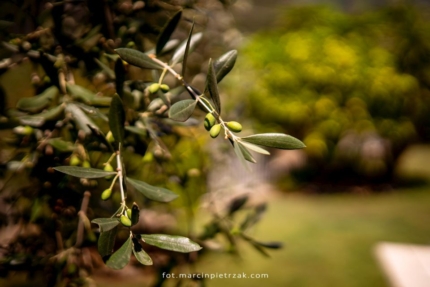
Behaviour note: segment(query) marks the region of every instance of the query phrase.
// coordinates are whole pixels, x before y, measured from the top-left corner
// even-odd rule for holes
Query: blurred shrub
[[[306,180],[316,180],[354,183],[361,180],[383,181],[392,179],[393,164],[405,147],[414,141],[428,141],[430,102],[430,25],[421,11],[411,7],[398,6],[385,8],[362,15],[349,15],[324,7],[305,7],[288,9],[278,27],[269,32],[261,33],[252,38],[244,50],[244,62],[253,68],[246,67],[243,72],[248,74],[248,81],[242,84],[242,95],[248,99],[251,107],[250,114],[263,124],[271,122],[282,125],[286,132],[304,139],[308,163],[299,175]]]

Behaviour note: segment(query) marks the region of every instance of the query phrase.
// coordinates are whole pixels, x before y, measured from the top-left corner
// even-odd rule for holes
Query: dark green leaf
[[[116,94],[112,98],[111,106],[109,112],[109,126],[111,131],[114,138],[117,143],[123,143],[124,137],[124,131],[125,113],[122,101],[120,97]]]
[[[202,248],[198,244],[192,241],[187,237],[168,235],[160,234],[156,234],[146,235],[142,234],[141,237],[144,241],[146,243],[150,245],[156,246],[162,249],[185,253],[196,251],[200,250]]]
[[[118,218],[95,218],[97,219],[93,219],[91,222],[99,225],[99,229],[101,233],[109,231],[116,227],[120,222]]]
[[[183,58],[182,69],[182,76],[185,76],[186,67],[187,61],[190,45],[191,40],[194,27],[194,20],[191,28],[188,37],[186,44]]]
[[[117,235],[118,227],[114,227],[114,228],[106,232],[101,232],[98,241],[98,250],[100,254],[103,258],[111,254],[112,254],[114,246],[116,235]]]
[[[167,189],[150,185],[142,181],[137,180],[129,178],[127,178],[127,180],[135,189],[143,194],[143,195],[152,200],[162,202],[169,202],[177,198],[179,196],[178,195]]]
[[[192,99],[188,100],[183,100],[173,104],[169,110],[169,118],[173,119],[174,120],[183,122],[190,118],[196,106],[197,102],[196,100],[190,100]]]
[[[24,125],[28,125],[34,127],[39,127],[43,125],[46,121],[56,120],[60,118],[61,115],[63,115],[64,108],[65,108],[64,104],[62,104],[43,112],[39,114],[28,116],[21,117],[19,120]]]
[[[129,262],[132,251],[132,241],[130,236],[125,243],[121,246],[121,248],[111,255],[111,257],[107,260],[106,265],[111,268],[116,270],[124,268]]]
[[[128,48],[119,48],[115,50],[123,60],[132,65],[145,69],[163,69],[163,67],[155,62],[146,54],[136,50]]]
[[[121,59],[117,59],[115,63],[115,78],[116,90],[118,94],[121,98],[123,98],[124,92],[124,87],[125,73],[125,69],[123,63]]]
[[[254,144],[281,149],[289,149],[287,150],[296,149],[300,149],[306,146],[299,140],[291,136],[285,134],[275,133],[266,133],[264,134],[259,134],[248,136],[240,139],[242,140]]]
[[[175,51],[170,62],[171,65],[174,65],[182,61],[184,57],[187,44],[188,40],[181,43],[181,44]],[[189,53],[191,53],[201,39],[203,34],[201,32],[194,34],[191,39],[189,46]]]
[[[48,143],[60,152],[73,152],[75,148],[74,144],[71,142],[65,141],[59,138],[51,138],[47,140],[47,144]]]
[[[221,112],[221,105],[220,100],[217,83],[216,77],[212,60],[211,58],[209,61],[208,74],[207,72],[206,85],[205,94],[209,94],[215,106],[215,108],[218,114],[222,113]]]
[[[259,220],[260,221],[264,214],[266,210],[266,205],[267,204],[263,203],[259,205],[258,205],[252,213],[248,214],[244,221],[242,223],[240,227],[241,230],[245,230],[256,224]]]
[[[179,44],[179,40],[177,39],[173,39],[168,41],[159,55],[161,54],[161,55],[168,52],[174,48]],[[144,53],[148,55],[152,54],[155,54],[155,49],[151,49],[147,51]]]
[[[152,265],[153,263],[153,262],[150,256],[143,250],[141,245],[139,241],[137,239],[133,238],[133,252],[136,258],[141,264],[146,265]]]
[[[242,208],[247,201],[248,200],[248,196],[246,195],[235,198],[229,205],[228,212],[229,215],[231,215]]]
[[[171,18],[163,29],[157,41],[156,48],[156,55],[160,55],[161,52],[166,44],[169,40],[172,34],[176,28],[181,18],[182,14],[182,10],[179,10],[179,11],[175,13],[175,15]]]
[[[254,240],[255,243],[263,247],[270,249],[281,249],[283,246],[282,242],[262,242],[256,241]]]
[[[73,176],[81,178],[100,178],[116,174],[116,172],[110,172],[99,169],[89,168],[80,167],[76,166],[60,166],[58,167],[54,167],[54,170]]]
[[[37,113],[41,111],[50,105],[50,103],[54,100],[58,93],[58,89],[56,86],[52,86],[48,88],[44,91],[44,92],[39,95],[29,98],[22,98],[18,101],[17,106],[18,109],[28,112],[33,113]]]
[[[219,83],[231,70],[234,66],[235,62],[237,58],[237,51],[235,50],[231,50],[223,55],[214,62],[214,68],[216,76],[217,82]]]

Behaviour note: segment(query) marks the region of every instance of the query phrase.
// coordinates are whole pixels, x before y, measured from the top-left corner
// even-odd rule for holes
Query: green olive
[[[213,126],[210,130],[210,135],[212,138],[216,138],[220,133],[221,129],[221,125],[219,124],[217,124]]]
[[[233,132],[239,133],[238,132],[242,131],[242,125],[239,123],[235,121],[229,121],[231,122],[227,122],[226,125],[229,129],[230,130]]]
[[[101,199],[104,200],[105,200],[109,199],[112,193],[112,191],[109,187],[109,189],[104,190],[101,195]]]
[[[208,113],[205,118],[204,123],[204,125],[205,129],[209,131],[214,125],[215,125],[216,121],[215,117],[210,113]]]
[[[170,88],[167,84],[161,84],[159,87],[162,91],[166,93],[167,92],[171,89]]]
[[[151,94],[153,94],[157,92],[160,88],[160,84],[156,83],[155,83],[151,85],[150,85],[148,89]]]
[[[78,166],[81,162],[79,158],[75,155],[72,155],[70,158],[70,160],[69,165],[72,166]]]
[[[126,210],[128,218],[131,219],[132,215],[132,209],[127,209],[127,212]]]
[[[124,226],[129,227],[131,226],[131,221],[127,216],[123,215],[121,215],[120,220],[120,221]]]
[[[82,163],[82,167],[86,168],[90,168],[91,166],[89,161],[86,160]]]

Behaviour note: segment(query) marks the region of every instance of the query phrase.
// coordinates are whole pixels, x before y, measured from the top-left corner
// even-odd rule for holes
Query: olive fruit
[[[208,113],[205,118],[204,122],[204,126],[207,131],[208,131],[215,125],[216,121],[215,117],[210,113]]]
[[[132,216],[132,209],[127,209],[126,213],[127,211],[127,216],[130,220]]]
[[[114,171],[114,170],[111,164],[107,163],[104,167],[104,171],[110,172]]]
[[[72,155],[70,158],[70,163],[69,161],[70,166],[78,166],[81,162],[79,158],[75,155]]]
[[[151,85],[150,85],[148,89],[151,94],[152,94],[156,93],[159,89],[160,88],[160,84],[156,83],[155,83]]]
[[[212,138],[216,138],[220,133],[221,129],[221,125],[219,124],[217,124],[213,126],[210,130],[210,135]]]
[[[229,129],[230,131],[238,133],[238,132],[242,131],[242,125],[239,123],[235,121],[229,121],[231,122],[227,122],[226,125]]]
[[[91,166],[89,161],[86,160],[82,163],[82,167],[86,168],[90,168]]]
[[[109,199],[112,193],[112,191],[109,187],[109,189],[104,190],[101,195],[101,199],[104,200],[105,200]]]
[[[166,84],[162,84],[158,87],[164,92],[168,92],[170,89],[170,87]]]
[[[131,226],[131,221],[127,216],[123,215],[121,215],[120,220],[120,221],[124,226],[129,227]]]

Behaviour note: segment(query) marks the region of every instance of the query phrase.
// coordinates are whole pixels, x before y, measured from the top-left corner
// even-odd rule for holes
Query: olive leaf
[[[28,116],[24,116],[19,118],[20,122],[24,125],[28,125],[34,127],[41,127],[45,122],[59,119],[62,114],[63,116],[63,112],[65,108],[66,107],[62,104],[55,107],[51,109],[45,111],[39,114]]]
[[[73,98],[80,100],[87,104],[92,104],[93,99],[97,96],[91,91],[79,85],[67,83],[66,86],[67,92],[73,96]]]
[[[216,76],[213,64],[212,59],[209,60],[209,64],[208,71],[206,81],[205,95],[209,94],[215,106],[215,108],[218,114],[222,113],[221,112],[221,106],[219,94],[218,89]]]
[[[264,134],[257,134],[241,138],[242,141],[245,141],[253,144],[281,149],[285,149],[289,150],[296,149],[300,149],[306,147],[301,141],[289,135],[278,133],[266,133]]]
[[[193,21],[192,27],[191,27],[188,38],[186,44],[183,58],[182,69],[182,75],[185,76],[186,67],[187,61],[190,45],[191,40],[195,22]]]
[[[100,178],[116,174],[116,172],[110,172],[99,169],[91,168],[87,168],[75,166],[57,166],[59,167],[54,167],[53,169],[66,174],[69,175],[81,178]]]
[[[143,194],[143,195],[152,200],[162,202],[169,202],[177,198],[179,196],[178,195],[167,189],[150,185],[147,183],[139,180],[128,178],[127,179],[127,180],[135,189]]]
[[[168,113],[169,117],[170,118],[174,120],[183,122],[190,118],[193,113],[197,103],[197,102],[198,101],[189,99],[187,100],[183,100],[176,103],[171,106]]]
[[[256,145],[247,142],[241,141],[239,142],[245,147],[249,149],[254,151],[255,152],[266,155],[270,155],[270,152]]]
[[[151,258],[143,249],[139,241],[135,238],[133,238],[133,253],[136,258],[141,264],[146,265],[152,265],[153,263],[152,259]]]
[[[186,49],[188,40],[181,43],[181,44],[175,51],[170,62],[171,67],[172,66],[180,62],[184,59]],[[191,53],[201,39],[203,35],[200,31],[199,33],[192,35],[191,39],[189,42],[189,48],[188,53]]]
[[[236,143],[244,157],[247,161],[254,163],[256,163],[256,161],[248,150],[241,142],[237,141]]]
[[[100,233],[100,235],[98,241],[98,250],[103,259],[104,258],[112,253],[114,246],[116,236],[117,234],[118,228],[117,226],[112,229],[108,231]]]
[[[117,251],[113,253],[107,261],[106,264],[109,267],[116,270],[124,268],[129,262],[132,251],[132,241],[130,236],[125,242]]]
[[[47,107],[48,107],[58,94],[58,89],[56,86],[52,86],[48,88],[45,91],[40,94],[30,98],[21,98],[17,103],[17,108],[23,111],[29,112],[32,113],[36,113],[40,112]]]
[[[107,65],[98,59],[96,58],[94,58],[94,60],[105,73],[108,77],[111,80],[115,79],[115,74],[113,70]]]
[[[102,233],[110,230],[116,227],[120,222],[118,218],[95,218],[97,219],[93,219],[91,222],[99,225],[99,231]]]
[[[124,137],[124,131],[125,113],[122,101],[120,97],[116,94],[112,97],[112,99],[111,106],[109,112],[109,126],[111,131],[114,138],[117,143],[123,143]]]
[[[62,152],[72,152],[75,148],[74,144],[71,142],[65,141],[59,138],[51,138],[46,141],[46,142],[55,148],[57,151]]]
[[[115,72],[115,84],[116,90],[118,95],[122,98],[124,94],[124,87],[125,73],[125,69],[123,63],[121,59],[117,59],[115,62],[115,68],[114,66]]]
[[[145,69],[163,69],[163,66],[162,66],[154,61],[146,54],[136,50],[128,48],[117,48],[119,49],[115,49],[115,50],[122,59],[128,63],[135,66]]]
[[[70,113],[74,122],[76,123],[77,127],[85,132],[85,134],[91,134],[92,132],[91,128],[95,130],[99,130],[99,129],[96,125],[80,108],[80,107],[73,103],[68,103],[65,109],[67,113]]]
[[[239,159],[242,165],[249,171],[249,166],[247,165],[246,160],[242,151],[240,147],[240,146],[236,140],[235,142],[233,142],[234,151],[236,155]]]
[[[165,27],[163,29],[158,38],[156,46],[156,55],[160,55],[160,54],[176,28],[181,18],[182,14],[182,10],[178,10],[173,16],[167,23]]]
[[[179,252],[185,253],[197,251],[203,248],[202,247],[188,238],[186,237],[169,235],[161,234],[153,234],[149,235],[141,234],[141,238],[143,239],[145,243],[164,249]]]
[[[234,66],[237,58],[237,50],[232,50],[219,57],[214,63],[214,68],[216,76],[217,82],[219,83],[231,70]]]

